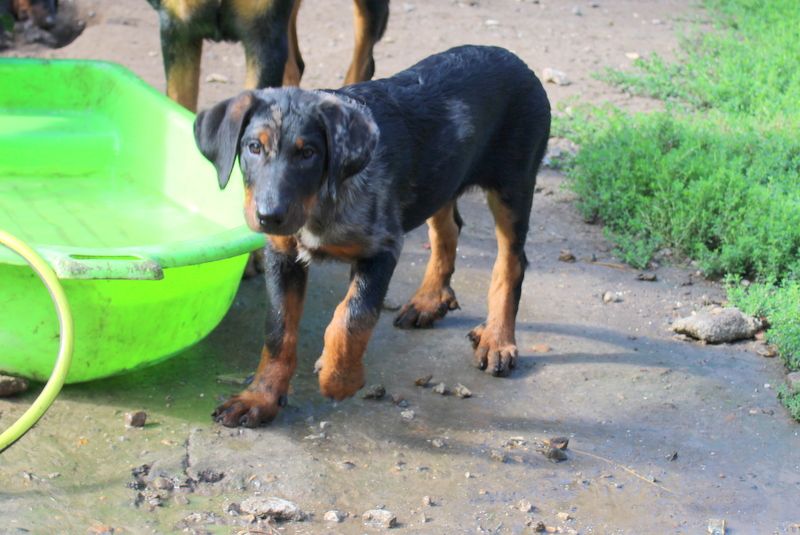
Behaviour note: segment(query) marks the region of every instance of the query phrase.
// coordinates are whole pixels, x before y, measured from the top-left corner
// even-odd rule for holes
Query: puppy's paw
[[[394,321],[394,326],[402,329],[421,328],[431,328],[435,321],[444,317],[448,311],[460,308],[454,292],[450,286],[443,286],[440,290],[428,292],[417,292],[407,304],[398,313]]]
[[[247,389],[233,396],[216,408],[212,415],[215,421],[227,427],[234,427],[241,426],[253,428],[273,420],[281,408],[287,404],[288,398],[286,393],[279,394],[272,391]]]
[[[472,343],[474,351],[473,361],[475,366],[495,376],[507,376],[515,366],[518,355],[517,345],[512,341],[505,339],[492,329],[488,329],[483,323],[469,332],[468,337]]]
[[[365,385],[365,378],[364,367],[360,363],[349,367],[329,365],[322,356],[315,365],[315,370],[319,375],[319,379],[320,391],[323,396],[338,401],[351,397]]]

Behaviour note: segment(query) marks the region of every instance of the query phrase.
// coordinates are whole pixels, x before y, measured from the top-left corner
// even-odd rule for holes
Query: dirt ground
[[[447,316],[433,331],[405,332],[391,327],[392,312],[384,312],[367,353],[368,384],[380,383],[409,405],[355,398],[334,405],[320,397],[312,367],[321,350],[323,330],[347,285],[348,266],[331,263],[313,266],[299,349],[300,364],[288,406],[271,426],[255,430],[232,430],[213,425],[209,416],[218,400],[238,388],[218,381],[219,376],[242,377],[253,370],[259,353],[265,303],[263,280],[245,280],[227,317],[207,339],[161,365],[124,376],[67,388],[36,429],[0,457],[0,532],[129,533],[188,531],[198,533],[366,533],[360,513],[381,506],[396,513],[399,533],[533,533],[537,522],[563,533],[705,533],[710,518],[726,519],[731,534],[800,532],[800,430],[777,402],[774,389],[782,379],[781,363],[755,355],[756,341],[728,346],[702,346],[672,339],[669,321],[723,295],[722,289],[681,268],[659,268],[657,282],[636,281],[636,271],[618,265],[600,228],[583,223],[558,171],[542,171],[526,252],[530,260],[518,320],[519,367],[509,379],[493,378],[471,367],[466,331],[482,320],[495,248],[493,226],[482,196],[472,193],[459,202],[465,222],[453,285],[463,309]],[[649,109],[659,104],[627,96],[591,78],[594,71],[631,64],[627,53],[672,55],[681,23],[698,14],[690,0],[601,0],[597,2],[549,0],[393,1],[388,31],[376,51],[377,76],[388,75],[433,52],[466,42],[502,45],[516,52],[538,73],[547,66],[567,72],[571,86],[546,85],[553,104],[609,101],[634,109]],[[164,89],[156,15],[143,0],[74,0],[87,26],[81,37],[57,51],[33,45],[3,54],[59,58],[91,58],[120,62],[159,89]],[[334,87],[342,81],[351,50],[351,6],[344,0],[305,0],[298,28],[307,67],[304,87]],[[215,72],[230,82],[201,84],[201,108],[236,92],[244,80],[244,60],[239,46],[209,43],[204,50],[203,79]],[[309,516],[307,521],[270,526],[229,512],[229,505],[254,496],[277,496],[296,502]],[[403,302],[420,282],[427,257],[425,229],[411,232],[390,289],[390,301]],[[415,378],[429,374],[451,386],[461,382],[474,393],[468,400],[414,386]],[[539,440],[558,435],[570,437],[566,460],[555,464],[537,451]],[[8,426],[35,396],[33,391],[18,399],[0,401],[0,426]],[[150,416],[145,429],[125,430],[122,413],[143,408]],[[334,508],[352,515],[339,524],[324,522],[323,513]],[[182,486],[154,497],[158,475]],[[578,259],[573,263],[558,262],[559,251],[569,248]],[[605,291],[620,292],[621,302],[603,304]],[[136,480],[130,470],[146,464],[150,469]]]

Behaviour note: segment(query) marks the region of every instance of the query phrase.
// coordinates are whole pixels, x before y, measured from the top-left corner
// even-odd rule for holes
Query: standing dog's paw
[[[263,423],[267,423],[273,420],[281,408],[286,405],[288,399],[286,394],[277,394],[273,392],[247,389],[238,394],[233,396],[216,408],[212,415],[215,421],[227,427],[233,427],[242,426],[252,428],[256,427]]]
[[[323,396],[338,401],[351,397],[363,387],[365,383],[365,378],[364,367],[360,363],[346,368],[326,364],[323,356],[315,365],[315,370],[319,375],[319,379],[320,391]]]
[[[467,335],[472,343],[474,351],[474,365],[480,369],[495,376],[507,376],[515,366],[518,353],[516,344],[511,341],[504,341],[493,329],[487,329],[486,324],[481,324],[470,331]]]
[[[454,292],[450,286],[444,286],[440,290],[415,294],[409,302],[398,313],[394,321],[394,326],[402,329],[419,328],[431,328],[435,321],[444,317],[448,311],[460,308]]]

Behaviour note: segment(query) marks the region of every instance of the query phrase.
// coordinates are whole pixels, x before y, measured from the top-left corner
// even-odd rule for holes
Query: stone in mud
[[[23,378],[9,376],[0,374],[0,397],[10,397],[24,392],[29,388],[29,384],[27,380]]]
[[[162,490],[171,491],[174,487],[174,483],[169,479],[165,477],[161,476],[154,478],[150,485],[157,490]]]
[[[575,256],[569,249],[561,250],[558,259],[559,261],[569,263],[573,263],[577,260]]]
[[[497,450],[492,450],[490,454],[490,458],[494,461],[498,462],[503,463],[507,462],[507,457],[505,453],[501,451]]]
[[[131,428],[139,428],[144,427],[147,419],[147,413],[143,411],[138,411],[132,412],[125,413],[125,426]]]
[[[565,460],[568,458],[566,454],[562,449],[551,447],[547,447],[540,451],[545,457],[554,462],[560,462]]]
[[[707,307],[694,315],[675,321],[672,326],[672,330],[680,334],[686,334],[696,339],[710,343],[723,343],[752,338],[764,326],[760,320],[744,314],[736,308]]]
[[[415,416],[415,412],[411,409],[407,409],[400,412],[402,418],[406,420],[413,420]]]
[[[197,480],[201,483],[207,483],[211,484],[216,483],[223,479],[225,476],[224,472],[217,471],[212,469],[206,469],[199,472],[197,476]]]
[[[259,518],[264,518],[269,517],[277,521],[303,521],[307,515],[294,503],[284,499],[276,497],[252,497],[244,500],[240,503],[240,508],[243,512],[254,515]]]
[[[711,535],[725,535],[726,531],[726,521],[723,519],[709,519],[707,527],[707,532]]]
[[[529,513],[534,511],[534,507],[530,501],[526,499],[522,499],[516,504],[517,509],[524,513]]]
[[[386,393],[385,387],[381,384],[375,384],[368,387],[362,396],[363,399],[367,399],[378,400],[382,399]]]
[[[570,81],[567,76],[565,72],[552,68],[547,67],[542,70],[542,80],[545,82],[553,83],[557,85],[562,86],[570,85]]]
[[[643,272],[638,274],[636,278],[640,281],[653,282],[657,280],[657,276],[656,273],[648,272]]]
[[[462,398],[468,398],[472,396],[472,392],[465,386],[459,383],[454,387],[454,392],[457,397]]]
[[[392,528],[396,526],[396,516],[390,511],[383,509],[375,509],[366,511],[362,515],[362,522],[367,526],[381,528]]]
[[[323,519],[327,522],[339,523],[343,521],[345,517],[344,513],[338,510],[329,510],[324,514]]]
[[[427,387],[429,384],[433,376],[434,375],[430,374],[417,378],[415,381],[415,385],[421,387]]]
[[[551,447],[556,448],[560,450],[564,450],[568,447],[569,439],[566,437],[553,437],[546,440],[546,444]]]
[[[449,391],[445,383],[441,382],[440,381],[433,389],[434,392],[441,395],[446,395],[450,392]]]
[[[572,517],[569,513],[565,512],[560,512],[556,514],[560,521],[567,521],[572,519]]]

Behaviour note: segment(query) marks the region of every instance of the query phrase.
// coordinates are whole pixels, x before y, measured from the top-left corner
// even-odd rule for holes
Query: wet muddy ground
[[[538,525],[565,533],[705,533],[710,518],[726,519],[730,534],[791,533],[800,520],[800,428],[779,405],[774,390],[784,375],[779,362],[756,355],[756,342],[709,347],[675,340],[667,329],[671,320],[724,295],[720,288],[679,267],[658,269],[656,282],[636,281],[637,271],[619,265],[599,227],[583,223],[558,172],[541,172],[527,251],[530,260],[516,329],[521,361],[511,378],[493,378],[471,367],[467,331],[485,317],[486,296],[495,248],[493,224],[482,195],[471,193],[459,203],[465,220],[453,284],[461,306],[431,330],[408,332],[391,327],[393,313],[385,310],[366,354],[368,384],[382,384],[388,393],[382,400],[353,399],[334,404],[320,397],[312,367],[322,348],[322,333],[347,285],[348,266],[332,263],[313,266],[298,351],[300,362],[288,406],[270,426],[255,430],[231,430],[212,424],[209,415],[219,400],[241,387],[230,384],[252,372],[260,350],[266,298],[262,280],[245,280],[226,319],[205,341],[160,365],[128,375],[67,388],[35,430],[0,457],[0,532],[69,533],[101,532],[166,533],[182,530],[201,533],[365,533],[361,513],[381,506],[395,513],[399,533],[533,533]],[[673,21],[690,12],[688,2],[600,2],[599,9],[581,2],[582,16],[570,13],[574,3],[494,2],[393,3],[387,42],[379,47],[378,75],[394,71],[429,53],[466,40],[500,43],[515,49],[537,69],[550,65],[567,71],[576,82],[564,88],[547,87],[556,103],[574,95],[595,101],[607,98],[644,109],[654,103],[622,96],[590,78],[591,70],[626,63],[625,51],[671,50],[675,43]],[[59,57],[114,55],[161,89],[155,17],[144,2],[86,2],[96,13],[83,35],[66,49],[28,52]],[[304,7],[307,85],[333,85],[346,66],[350,39],[348,19],[326,2],[309,0]],[[390,289],[390,300],[401,304],[420,282],[428,255],[424,228],[410,234]],[[294,501],[307,515],[306,521],[274,525],[255,521],[232,506],[256,496],[275,496]],[[232,44],[206,48],[210,68],[231,77],[230,84],[203,84],[205,104],[234,92],[243,74]],[[443,396],[414,382],[427,374],[453,388],[458,382],[471,389],[472,397]],[[36,390],[17,399],[0,401],[0,425],[7,426],[32,401]],[[570,438],[565,460],[556,463],[540,452],[544,440],[555,435]],[[142,429],[126,429],[124,413],[144,409],[149,419]],[[333,508],[351,515],[336,525],[322,519]],[[574,264],[557,260],[563,248],[575,254]],[[603,303],[604,292],[618,294],[622,301]],[[343,29],[325,26],[340,17]]]

